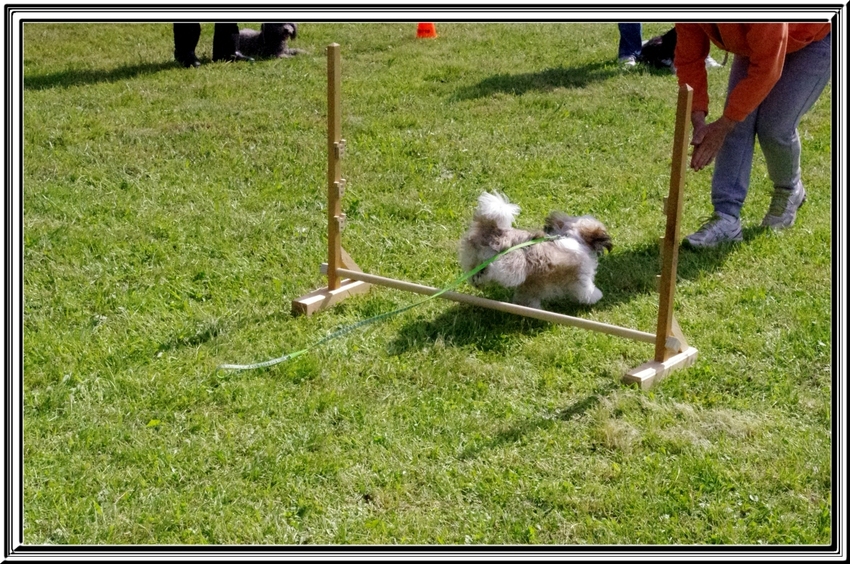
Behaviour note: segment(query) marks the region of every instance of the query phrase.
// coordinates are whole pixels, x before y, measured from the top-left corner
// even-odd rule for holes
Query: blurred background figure
[[[641,50],[642,44],[642,27],[640,22],[635,23],[618,23],[619,36],[618,55],[618,59],[621,64],[626,67],[634,67]]]
[[[618,60],[626,68],[635,66],[639,62],[658,68],[669,68],[674,74],[676,71],[673,61],[677,38],[675,26],[662,35],[656,36],[646,41],[642,40],[642,23],[618,23],[618,27],[620,36],[618,50]],[[705,58],[706,69],[718,68],[724,66],[716,61],[710,55]]]
[[[174,47],[174,56],[176,61],[184,67],[199,67],[201,63],[195,52],[201,33],[201,24],[196,22],[187,23],[173,23]],[[242,54],[238,51],[239,31],[237,23],[228,22],[226,23],[215,23],[213,40],[212,61],[224,61],[250,60]]]

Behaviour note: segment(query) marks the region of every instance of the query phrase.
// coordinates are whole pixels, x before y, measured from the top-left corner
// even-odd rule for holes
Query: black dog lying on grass
[[[672,28],[663,35],[653,37],[644,43],[638,57],[639,61],[656,68],[672,68],[673,64],[675,49],[677,40],[676,29]]]
[[[644,42],[637,58],[638,61],[656,68],[670,68],[675,74],[674,59],[675,51],[677,40],[677,35],[675,27],[662,35],[656,36]],[[722,63],[719,64],[710,57],[706,59],[707,68],[712,68],[715,66],[725,66],[728,56],[728,51]]]
[[[239,31],[237,50],[245,57],[270,58],[268,57],[278,58],[291,57],[297,54],[307,52],[302,50],[288,47],[287,41],[297,37],[297,24],[291,23],[262,23],[260,31],[249,29],[243,29]]]

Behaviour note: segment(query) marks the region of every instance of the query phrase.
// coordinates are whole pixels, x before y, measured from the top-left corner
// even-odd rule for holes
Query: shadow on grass
[[[143,75],[152,74],[163,70],[177,67],[177,63],[173,61],[152,63],[123,66],[110,70],[72,69],[42,75],[24,76],[24,90],[43,90],[53,88],[67,88],[72,86],[89,85],[97,83],[131,79]]]
[[[406,324],[389,347],[389,353],[395,355],[432,344],[436,339],[441,338],[450,346],[473,345],[480,350],[499,353],[508,351],[513,341],[512,335],[541,332],[547,326],[548,322],[464,304],[459,304],[433,319],[417,319]],[[619,304],[626,303],[637,297],[657,292],[657,277],[661,271],[660,247],[658,243],[644,243],[635,247],[603,257],[598,268],[596,283],[604,292],[603,300],[593,306],[587,306],[564,300],[543,305],[547,310],[575,317],[584,317],[588,311],[609,309]],[[740,245],[732,244],[709,249],[693,250],[681,246],[678,256],[677,280],[693,280],[704,274],[720,270],[727,258]],[[511,291],[500,288],[489,288],[482,294],[491,299],[510,302]],[[744,228],[744,244],[766,231],[760,227]],[[470,288],[458,288],[459,292],[468,292]]]
[[[547,329],[549,322],[465,304],[456,304],[433,319],[419,318],[406,323],[387,347],[388,354],[395,356],[429,346],[441,338],[447,346],[473,346],[482,351],[500,354],[508,353],[516,342],[515,336],[519,334],[535,334]],[[606,309],[629,301],[636,296],[656,293],[656,277],[660,272],[660,252],[658,243],[644,243],[636,247],[604,257],[598,270],[596,283],[606,293],[602,301],[592,307],[568,302],[547,304],[547,310],[578,317],[592,310]],[[695,279],[705,273],[720,269],[728,257],[739,246],[732,244],[711,249],[693,250],[684,247],[680,249],[677,272],[679,279]],[[160,344],[159,351],[163,351],[202,344],[215,338],[224,330],[216,324],[201,326],[191,333],[181,333]],[[491,288],[484,294],[491,299],[510,302],[511,291],[503,288]],[[744,231],[744,244],[768,231],[760,227],[746,227]],[[563,418],[571,418],[574,411],[588,408],[583,403],[562,411]],[[366,309],[363,319],[382,313]],[[252,319],[239,322],[238,326],[259,321]],[[288,317],[288,313],[278,312],[275,316]],[[345,302],[336,307],[346,307]],[[460,287],[461,292],[469,290]]]
[[[490,96],[497,93],[520,95],[533,90],[540,90],[545,91],[557,88],[567,88],[572,89],[583,88],[592,83],[603,81],[626,72],[644,72],[652,74],[670,75],[669,69],[661,70],[642,65],[639,69],[625,71],[612,61],[586,63],[578,66],[550,68],[538,72],[517,74],[500,74],[489,77],[472,86],[460,90],[453,96],[458,100],[466,100]]]
[[[578,418],[598,404],[605,397],[615,390],[622,388],[622,384],[612,377],[607,379],[590,393],[561,409],[533,418],[529,418],[499,432],[491,438],[468,445],[459,455],[459,459],[466,460],[478,457],[483,452],[521,441],[524,437],[550,427],[560,422],[567,422]]]
[[[485,97],[498,93],[521,95],[532,90],[550,90],[556,88],[582,88],[593,82],[605,80],[620,73],[618,69],[609,62],[594,62],[579,66],[551,68],[532,73],[512,74],[500,74],[489,77],[472,86],[460,90],[455,94],[456,98],[461,100]]]
[[[460,346],[473,345],[480,350],[489,352],[506,353],[515,341],[513,335],[535,333],[546,329],[547,323],[534,319],[464,304],[458,304],[433,319],[419,319],[406,324],[399,332],[388,348],[389,355],[397,355],[432,344],[439,336],[448,346]]]
[[[661,256],[660,243],[644,243],[620,253],[615,252],[600,259],[596,280],[596,284],[605,293],[602,300],[593,309],[605,309],[631,300],[637,295],[657,292],[657,277],[661,272]],[[683,246],[678,249],[677,280],[695,280],[704,274],[720,270],[730,254],[740,246],[766,233],[766,228],[751,226],[743,229],[744,242],[739,244],[725,244],[711,249],[693,249]],[[575,305],[558,303],[559,308],[555,311],[570,314],[560,308],[575,308]]]

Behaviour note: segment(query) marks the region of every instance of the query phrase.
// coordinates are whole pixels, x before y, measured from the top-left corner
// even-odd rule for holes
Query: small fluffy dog
[[[306,53],[302,50],[289,48],[287,44],[288,40],[297,38],[297,23],[287,23],[262,23],[260,31],[249,29],[241,29],[239,33],[237,50],[246,57],[273,57],[277,58],[290,57],[300,53]]]
[[[499,253],[517,244],[545,236],[556,236],[557,238],[518,249],[503,256],[472,277],[471,282],[475,287],[492,284],[515,289],[512,302],[529,307],[541,308],[541,301],[569,297],[582,304],[595,304],[603,295],[594,283],[598,256],[612,249],[611,239],[602,223],[590,216],[573,217],[561,212],[553,212],[546,218],[543,231],[530,232],[513,227],[513,222],[520,210],[519,206],[510,203],[504,195],[484,192],[479,198],[470,227],[460,242],[459,257],[462,268],[467,272]]]

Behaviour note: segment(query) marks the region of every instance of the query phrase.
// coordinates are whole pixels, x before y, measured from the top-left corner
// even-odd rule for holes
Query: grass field
[[[302,23],[293,45],[310,52],[291,59],[232,64],[210,62],[213,24],[205,24],[198,51],[204,65],[186,70],[173,63],[170,24],[24,24],[24,341],[24,539],[27,544],[167,544],[818,545],[832,542],[832,297],[831,86],[800,124],[808,201],[793,229],[776,234],[758,228],[772,190],[758,150],[740,245],[680,255],[675,315],[700,359],[647,392],[620,383],[622,373],[652,358],[652,346],[437,300],[339,339],[285,364],[248,372],[216,372],[218,364],[262,361],[303,347],[339,328],[420,298],[381,287],[310,318],[290,315],[290,301],[325,284],[317,268],[326,258],[326,45],[341,44],[346,231],[343,245],[365,271],[442,288],[461,274],[455,251],[480,191],[500,189],[523,208],[519,224],[534,228],[551,209],[594,214],[608,226],[616,248],[600,260],[597,282],[605,297],[593,308],[551,303],[553,311],[654,332],[662,199],[668,191],[677,84],[670,72],[617,66],[615,24],[437,24],[438,39],[416,40],[416,24]],[[692,232],[710,212],[709,170],[688,174],[682,230]],[[728,67],[709,74],[714,113],[723,101]],[[463,291],[506,300],[508,293],[465,287]],[[644,38],[666,31],[671,24],[645,24]]]

